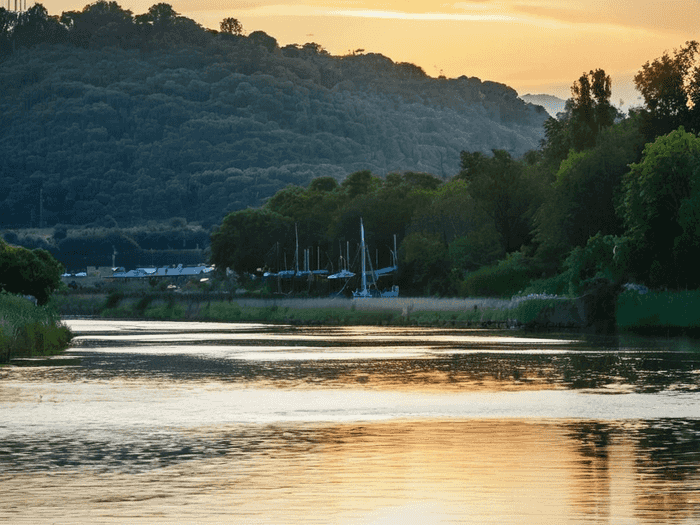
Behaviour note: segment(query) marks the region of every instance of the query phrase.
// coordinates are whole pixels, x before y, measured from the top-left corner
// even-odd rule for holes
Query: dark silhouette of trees
[[[581,151],[594,147],[598,137],[603,129],[610,127],[614,122],[618,111],[610,104],[611,88],[611,78],[601,69],[596,69],[582,75],[572,86],[572,98],[567,101],[565,111],[558,114],[556,119],[551,117],[547,119],[544,125],[545,135],[541,145],[544,157],[552,170],[556,171],[561,161],[566,158],[570,150]]]
[[[613,124],[616,112],[610,103],[611,89],[611,79],[603,70],[597,69],[581,76],[578,81],[573,84],[572,89],[571,123],[572,129],[572,146],[577,152],[594,146],[601,130]]]
[[[508,253],[519,249],[529,239],[531,214],[532,186],[524,175],[524,168],[522,164],[511,157],[508,152],[501,150],[493,150],[493,157],[486,157],[477,152],[462,154],[462,170],[458,176],[469,183],[469,192],[480,207],[493,219],[495,227],[499,234],[504,253]]]
[[[132,11],[122,9],[115,1],[100,0],[84,7],[82,11],[73,11],[63,12],[60,18],[61,23],[66,27],[69,33],[69,41],[74,45],[86,48],[91,45],[99,47],[114,45],[120,47],[134,47],[136,35]]]
[[[688,130],[695,133],[700,132],[700,70],[697,59],[699,48],[698,42],[690,41],[670,55],[666,53],[653,61],[645,63],[634,78],[635,85],[644,98],[645,108],[642,113],[644,117],[642,131],[649,141],[666,134],[682,125]]]
[[[258,46],[260,46],[266,49],[270,52],[273,52],[278,47],[277,40],[266,33],[262,31],[254,31],[248,36],[248,40]]]
[[[223,19],[220,23],[220,32],[238,36],[242,36],[244,33],[243,26],[238,19],[230,17],[228,17]]]
[[[60,285],[60,277],[64,270],[62,265],[45,250],[41,249],[29,250],[23,247],[11,246],[0,239],[0,290],[15,294],[30,295],[36,298],[39,305],[43,305],[47,303],[51,295]]]
[[[17,15],[17,21],[11,36],[17,47],[32,47],[40,43],[47,43],[52,44],[61,43],[65,41],[67,37],[67,32],[64,26],[59,22],[58,17],[49,15],[45,7],[41,3],[36,3],[24,12]]]

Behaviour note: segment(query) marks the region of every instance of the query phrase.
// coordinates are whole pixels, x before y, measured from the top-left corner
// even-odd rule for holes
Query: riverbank
[[[587,323],[583,304],[575,299],[538,296],[508,300],[487,298],[449,299],[423,298],[386,298],[359,300],[339,298],[298,299],[282,297],[269,299],[238,297],[225,294],[199,293],[166,293],[133,294],[116,292],[109,294],[66,294],[56,298],[63,316],[93,316],[105,318],[132,318],[162,320],[189,320],[235,322],[255,322],[320,325],[400,325],[513,328],[518,327],[552,329],[584,329]]]
[[[39,356],[58,355],[68,347],[72,338],[71,332],[60,320],[60,313],[53,306],[38,306],[23,297],[4,293],[0,293],[0,363],[9,363],[12,359]]]
[[[258,322],[288,324],[331,325],[390,325],[449,326],[473,328],[522,328],[530,330],[565,330],[603,332],[618,330],[652,334],[700,335],[700,291],[662,292],[639,293],[633,290],[628,290],[606,302],[594,297],[568,298],[539,295],[509,299],[481,298],[452,299],[428,298],[385,298],[361,300],[338,298],[254,298],[225,293],[125,292],[121,291],[88,293],[73,292],[56,294],[54,302],[61,316],[167,320],[187,320],[233,322]]]

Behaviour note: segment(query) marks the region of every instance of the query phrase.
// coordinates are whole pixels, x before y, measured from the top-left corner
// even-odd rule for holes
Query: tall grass
[[[51,306],[37,306],[24,298],[2,292],[0,296],[0,362],[8,362],[11,358],[20,357],[28,357],[36,355],[55,355],[63,351],[68,345],[72,337],[70,330],[61,323],[56,309]]]

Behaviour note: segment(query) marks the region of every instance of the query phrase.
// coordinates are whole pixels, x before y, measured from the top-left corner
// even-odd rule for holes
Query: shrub
[[[496,265],[482,268],[467,275],[463,284],[463,290],[467,296],[478,297],[509,297],[522,291],[536,275],[537,271],[526,257],[520,251],[510,254]]]

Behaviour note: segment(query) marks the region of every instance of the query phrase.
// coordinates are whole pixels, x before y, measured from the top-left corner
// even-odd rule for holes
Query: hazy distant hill
[[[537,95],[527,94],[520,97],[524,102],[544,107],[551,116],[556,117],[557,113],[564,111],[565,107],[566,101],[554,96],[546,94],[535,94]]]
[[[139,48],[95,45],[44,44],[28,49],[20,49],[0,63],[0,177],[5,191],[0,193],[0,225],[15,226],[100,223],[124,226],[172,217],[217,224],[228,211],[258,205],[286,184],[307,184],[313,177],[330,175],[339,179],[354,171],[368,169],[380,175],[393,171],[421,171],[447,177],[457,174],[461,150],[489,152],[497,147],[518,156],[538,146],[547,114],[541,108],[524,103],[510,87],[473,78],[433,79],[411,64],[398,64],[376,53],[333,57],[315,45],[277,47],[275,40],[200,32],[183,43],[155,45],[148,41]]]

